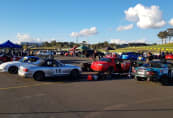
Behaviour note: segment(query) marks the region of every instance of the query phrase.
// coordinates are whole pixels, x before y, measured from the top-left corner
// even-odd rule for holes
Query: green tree
[[[51,46],[56,46],[56,40],[52,40],[54,41],[51,41],[51,44],[50,42]]]
[[[162,31],[164,32],[160,32],[156,35],[162,40],[162,45],[163,43],[164,39],[165,41],[165,45],[166,43],[166,39],[168,36],[168,35],[167,31]]]
[[[50,46],[49,41],[48,43],[47,41],[43,43],[44,48],[45,47],[49,47]]]

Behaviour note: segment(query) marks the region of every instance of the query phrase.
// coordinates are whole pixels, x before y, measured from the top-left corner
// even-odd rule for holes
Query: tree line
[[[173,32],[173,29],[171,28],[168,29],[164,31],[161,31],[156,35],[161,39],[162,43],[162,44],[166,44],[167,42],[168,39],[168,43],[171,43],[171,38],[173,35],[169,33],[169,30],[172,30]]]

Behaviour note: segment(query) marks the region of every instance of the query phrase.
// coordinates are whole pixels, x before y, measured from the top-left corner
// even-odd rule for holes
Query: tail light
[[[153,75],[156,74],[152,71],[149,71],[148,70],[147,75]]]
[[[23,69],[24,72],[28,72],[28,69],[26,68]]]

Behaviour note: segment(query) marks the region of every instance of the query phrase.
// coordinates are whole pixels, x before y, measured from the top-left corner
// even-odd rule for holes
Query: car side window
[[[46,64],[45,65],[49,67],[53,67],[53,62],[50,60],[46,61]]]
[[[162,63],[161,68],[168,68],[168,65],[164,64],[163,65]]]
[[[57,61],[55,61],[56,68],[57,67],[61,67],[61,63]]]

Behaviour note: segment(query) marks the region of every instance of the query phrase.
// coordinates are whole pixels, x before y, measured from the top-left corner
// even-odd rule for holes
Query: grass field
[[[133,51],[131,52],[145,51],[158,52],[163,51],[167,52],[165,51],[172,52],[173,52],[173,43],[168,44],[157,45],[147,46],[140,46],[134,47],[136,46],[124,48],[119,48],[115,50],[109,50],[109,52],[129,52]],[[39,47],[37,48],[31,48],[34,49],[39,49],[37,50],[42,49],[55,50],[58,48],[56,47]],[[71,48],[65,48],[63,49],[62,47],[62,50],[67,50]],[[102,49],[98,49],[100,50],[99,51],[104,52],[106,51]]]
[[[173,43],[169,43],[171,44],[156,45],[150,46],[143,46],[133,47],[121,48],[114,50],[108,51],[111,52],[127,52],[131,51],[135,52],[142,51],[146,51],[157,52],[164,51],[173,52]]]

